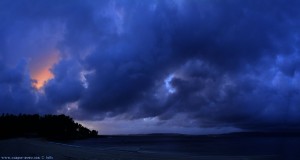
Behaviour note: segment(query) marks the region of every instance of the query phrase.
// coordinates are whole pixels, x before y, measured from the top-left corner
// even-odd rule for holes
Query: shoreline
[[[169,160],[215,160],[219,159],[226,160],[240,160],[244,159],[253,160],[266,160],[277,159],[275,155],[242,156],[215,155],[190,156],[180,155],[169,153],[154,153],[139,151],[135,151],[119,150],[116,148],[103,148],[105,149],[88,147],[84,146],[72,145],[61,143],[52,142],[37,138],[15,138],[13,139],[0,140],[0,157],[36,157],[40,159],[53,159],[58,160],[62,159],[89,160],[117,160],[130,160],[134,159],[139,160],[156,160],[160,159]]]

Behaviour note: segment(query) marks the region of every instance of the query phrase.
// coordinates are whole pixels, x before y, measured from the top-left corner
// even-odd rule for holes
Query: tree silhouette
[[[37,114],[31,115],[19,114],[21,115],[3,114],[0,117],[0,138],[23,137],[21,136],[30,137],[43,137],[48,139],[59,140],[64,140],[79,139],[95,137],[98,135],[98,131],[92,130],[92,131],[78,123],[75,123],[72,118],[65,115],[48,115],[40,116]]]

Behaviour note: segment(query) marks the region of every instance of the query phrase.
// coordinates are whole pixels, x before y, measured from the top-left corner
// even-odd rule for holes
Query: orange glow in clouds
[[[45,82],[54,77],[50,70],[55,63],[59,60],[59,53],[58,51],[54,51],[47,54],[40,55],[36,57],[33,57],[30,63],[30,68],[31,78],[37,81],[33,83],[33,86],[38,89],[42,88],[44,86]]]

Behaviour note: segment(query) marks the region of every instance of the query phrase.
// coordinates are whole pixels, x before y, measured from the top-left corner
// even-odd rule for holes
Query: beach
[[[179,155],[156,153],[149,153],[140,151],[120,150],[116,148],[96,148],[79,146],[59,143],[46,141],[47,140],[32,138],[16,138],[14,139],[0,140],[0,159],[46,159],[69,160],[73,159],[78,160],[128,160],[156,160],[160,159],[171,160],[179,160],[183,159],[188,160],[249,160],[276,159],[276,156],[269,155],[249,156],[246,155],[242,156],[215,155],[199,155],[195,156]]]

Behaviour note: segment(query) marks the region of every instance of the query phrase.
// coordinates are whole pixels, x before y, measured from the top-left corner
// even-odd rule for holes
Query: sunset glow
[[[40,89],[44,86],[45,82],[54,77],[51,71],[50,70],[53,65],[58,61],[59,57],[59,53],[58,51],[54,51],[49,54],[47,54],[43,56],[37,57],[33,59],[32,58],[32,62],[30,65],[31,78],[37,82],[33,82],[33,86],[38,89]]]

